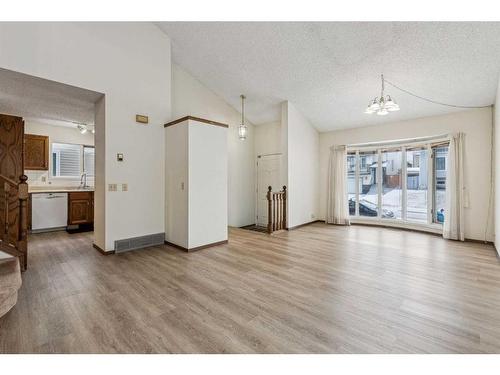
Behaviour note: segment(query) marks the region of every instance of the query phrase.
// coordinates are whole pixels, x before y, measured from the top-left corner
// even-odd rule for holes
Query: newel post
[[[283,228],[286,229],[287,229],[287,195],[286,186],[283,186]]]
[[[272,233],[272,187],[270,186],[269,185],[267,194],[268,206],[268,220],[267,231],[269,234]]]
[[[28,186],[27,182],[28,178],[25,174],[20,177],[20,182],[18,186],[19,198],[19,221],[18,244],[18,250],[23,254],[21,260],[21,266],[23,270],[27,270],[27,232],[28,206],[27,208],[28,200]]]

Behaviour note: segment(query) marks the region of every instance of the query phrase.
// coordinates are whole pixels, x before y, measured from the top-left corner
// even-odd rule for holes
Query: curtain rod
[[[451,134],[447,133],[448,134],[443,134],[434,136],[414,138],[400,139],[399,140],[385,141],[374,142],[366,143],[348,144],[346,148],[356,148],[371,147],[388,146],[404,144],[419,143],[424,143],[429,141],[440,140],[448,140]]]

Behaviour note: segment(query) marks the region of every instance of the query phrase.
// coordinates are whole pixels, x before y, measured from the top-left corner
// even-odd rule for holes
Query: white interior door
[[[257,198],[256,225],[267,226],[268,220],[268,207],[267,196],[268,186],[272,186],[272,191],[280,191],[282,187],[280,185],[281,178],[280,174],[281,160],[281,154],[274,155],[262,155],[257,160]]]

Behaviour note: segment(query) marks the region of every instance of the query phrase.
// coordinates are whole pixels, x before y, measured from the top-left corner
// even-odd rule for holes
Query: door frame
[[[255,170],[255,201],[254,206],[255,208],[254,213],[254,217],[255,225],[258,225],[258,215],[259,193],[259,177],[258,173],[259,171],[259,167],[258,163],[260,158],[264,157],[273,156],[278,156],[282,157],[283,154],[281,152],[277,153],[273,153],[263,154],[257,155],[256,159]],[[282,165],[282,160],[280,160],[280,175],[281,173]]]

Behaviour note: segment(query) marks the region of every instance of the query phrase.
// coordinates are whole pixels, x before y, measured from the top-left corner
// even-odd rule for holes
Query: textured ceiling
[[[246,112],[248,119],[256,125],[278,120],[280,116],[279,102],[289,99],[321,131],[363,126],[441,114],[462,110],[439,106],[421,101],[390,87],[385,92],[392,95],[400,105],[401,111],[385,116],[367,115],[363,113],[369,100],[379,94],[381,72],[389,80],[406,89],[438,101],[464,105],[488,105],[494,102],[500,68],[500,23],[454,22],[415,22],[405,23],[367,22],[298,23],[292,22],[251,23],[217,22],[162,22],[156,24],[172,38],[173,60],[222,97],[235,108],[239,109],[239,94],[247,94]]]
[[[51,81],[44,79],[0,68],[0,113],[15,115],[28,118],[51,120],[52,124],[64,126],[69,122],[76,122],[90,124],[94,124],[94,104],[103,94],[88,90]]]

